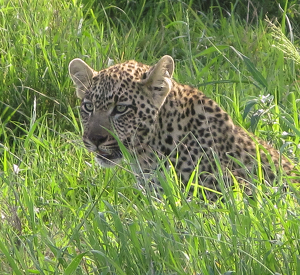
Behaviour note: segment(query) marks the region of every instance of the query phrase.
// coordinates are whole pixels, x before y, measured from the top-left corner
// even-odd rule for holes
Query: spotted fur
[[[240,127],[235,125],[229,115],[214,101],[195,88],[175,82],[172,78],[174,67],[173,59],[169,56],[164,56],[152,67],[134,61],[130,61],[112,66],[99,72],[95,71],[80,59],[75,59],[70,62],[69,69],[70,75],[76,86],[77,96],[82,100],[81,107],[81,115],[84,128],[83,141],[89,151],[95,152],[97,161],[104,167],[110,167],[120,162],[123,156],[114,135],[115,134],[131,153],[137,156],[139,166],[144,173],[148,173],[156,169],[158,162],[157,158],[168,159],[174,166],[183,183],[187,182],[194,169],[198,167],[200,184],[211,189],[221,190],[216,181],[220,174],[215,161],[217,157],[223,171],[223,177],[227,182],[232,182],[232,174],[241,182],[247,182],[247,174],[253,172],[256,166],[258,144],[255,138]],[[276,150],[266,143],[259,141],[264,146],[259,149],[261,162],[265,173],[265,180],[271,183],[277,177],[272,170],[265,150],[269,153],[277,171],[280,164],[288,175],[293,167],[285,157],[281,158]]]

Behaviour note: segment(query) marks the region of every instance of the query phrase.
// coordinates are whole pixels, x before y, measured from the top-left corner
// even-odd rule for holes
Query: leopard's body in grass
[[[107,167],[113,166],[121,160],[123,156],[114,133],[131,153],[136,155],[142,172],[149,173],[157,168],[159,158],[168,159],[174,166],[182,182],[186,183],[194,169],[198,166],[200,184],[211,189],[220,190],[217,178],[221,175],[226,182],[231,182],[234,175],[238,181],[246,183],[248,178],[247,174],[254,170],[257,164],[257,152],[260,152],[260,160],[263,168],[265,181],[272,183],[276,177],[274,170],[278,170],[280,165],[288,175],[293,167],[287,159],[279,155],[278,151],[266,143],[259,141],[265,149],[257,149],[258,144],[254,137],[240,127],[235,125],[229,115],[214,101],[195,88],[175,82],[172,78],[174,67],[174,60],[169,56],[164,56],[152,67],[134,61],[130,61],[112,66],[99,72],[95,71],[80,59],[74,59],[69,66],[70,75],[76,86],[78,97],[82,100],[81,107],[81,115],[84,128],[83,140],[88,150],[95,152],[96,158],[100,165]],[[217,167],[215,159],[220,163],[223,174]],[[271,169],[270,162],[274,165],[275,169]]]

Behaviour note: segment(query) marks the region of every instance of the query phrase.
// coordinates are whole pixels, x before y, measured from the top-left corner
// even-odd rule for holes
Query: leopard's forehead
[[[114,65],[106,69],[101,70],[98,74],[93,77],[91,85],[89,92],[85,97],[96,103],[95,105],[99,107],[106,108],[110,104],[122,101],[132,100],[135,94],[138,93],[138,82],[143,78],[145,73],[149,70],[150,67],[141,63],[132,60],[127,62],[119,64]]]

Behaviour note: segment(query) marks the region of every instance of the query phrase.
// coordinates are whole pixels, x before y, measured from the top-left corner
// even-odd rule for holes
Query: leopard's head
[[[76,91],[77,97],[81,99],[81,116],[84,129],[83,142],[89,151],[95,152],[98,163],[104,167],[108,167],[113,166],[120,161],[123,157],[115,136],[130,150],[146,144],[149,140],[153,131],[157,116],[159,111],[172,87],[172,83],[171,79],[174,68],[174,64],[173,59],[169,56],[163,56],[153,68],[135,61],[130,61],[112,66],[98,72],[89,67],[85,62],[80,59],[75,59],[70,62],[69,67],[69,73],[76,87]]]

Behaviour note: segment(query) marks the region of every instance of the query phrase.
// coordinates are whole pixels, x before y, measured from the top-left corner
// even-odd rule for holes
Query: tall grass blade
[[[268,84],[266,80],[259,71],[258,71],[254,65],[247,56],[244,55],[233,47],[229,47],[234,50],[234,51],[244,62],[248,71],[250,72],[254,80],[261,85],[261,88],[268,88]]]
[[[64,275],[70,275],[75,273],[82,259],[85,255],[87,255],[88,252],[83,252],[85,253],[81,253],[75,257],[67,267],[64,272]]]
[[[6,247],[2,241],[0,239],[0,249],[5,256],[11,267],[14,273],[14,274],[18,275],[22,275],[23,274],[19,269],[16,263],[15,262],[14,258],[12,257],[10,253],[6,248]]]

